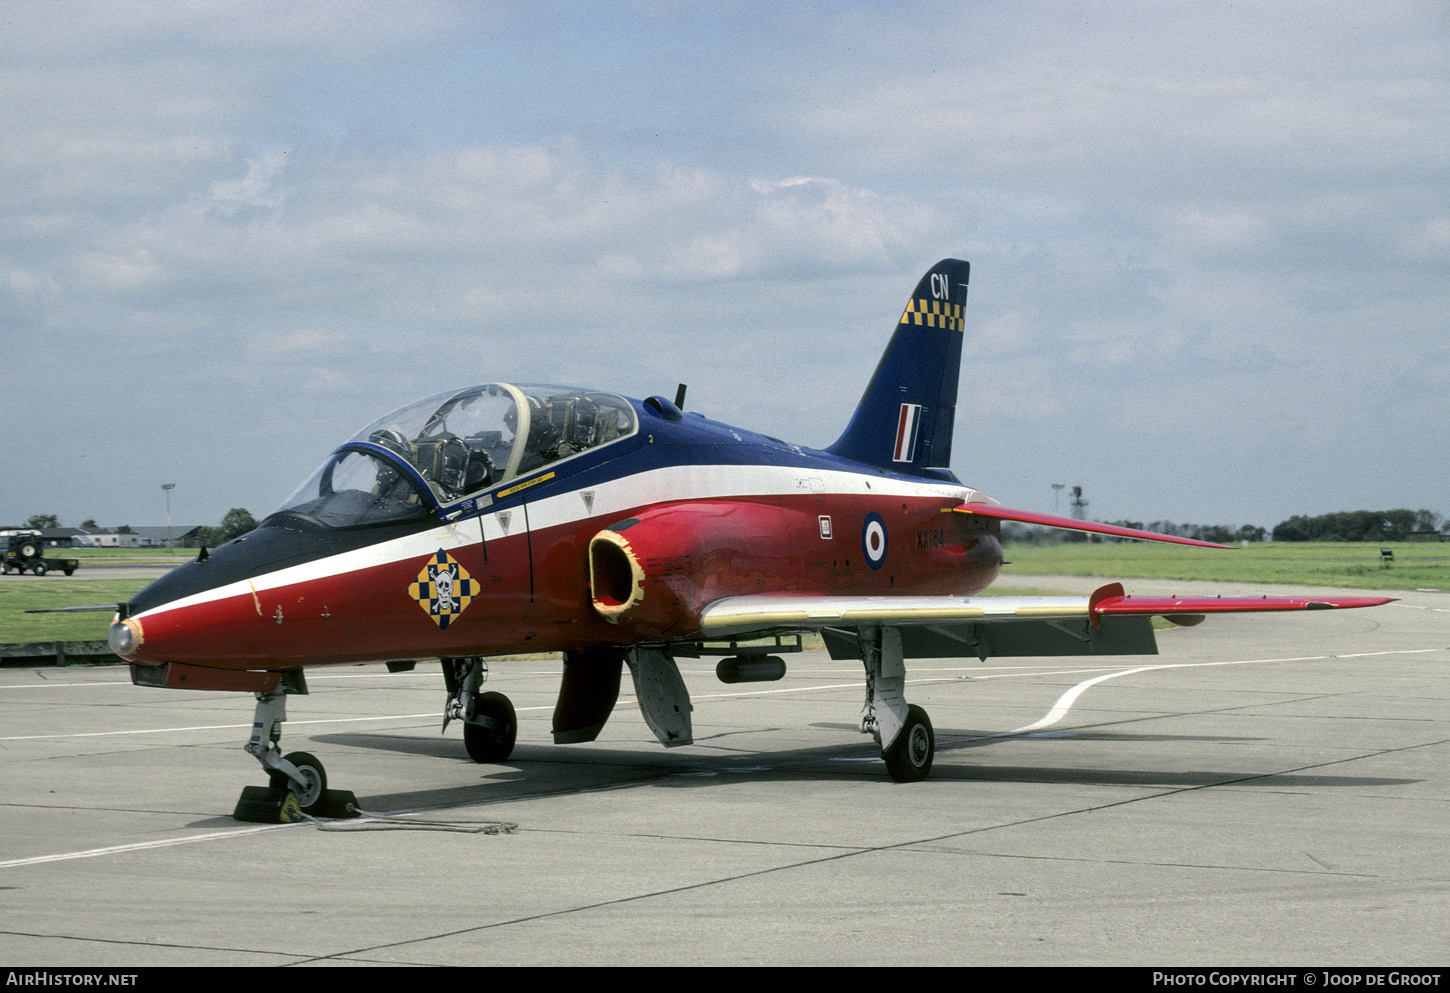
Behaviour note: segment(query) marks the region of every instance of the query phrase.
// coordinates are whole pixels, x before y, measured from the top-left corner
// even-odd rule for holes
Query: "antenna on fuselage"
[[[677,390],[674,401],[675,407],[683,412],[684,401],[687,388],[687,384],[681,383],[677,385]]]

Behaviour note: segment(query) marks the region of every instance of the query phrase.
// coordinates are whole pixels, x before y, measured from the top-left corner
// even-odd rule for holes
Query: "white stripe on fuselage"
[[[899,497],[971,499],[975,491],[957,484],[922,482],[839,471],[786,466],[709,464],[671,466],[609,480],[595,485],[594,512],[586,514],[578,490],[565,491],[528,504],[530,528],[538,530],[569,524],[586,517],[622,513],[652,504],[691,500],[804,496]]]
[[[968,502],[986,497],[966,486],[795,466],[709,464],[667,466],[592,484],[593,500],[588,506],[577,488],[527,503],[528,527],[533,532],[568,525],[591,517],[614,521],[627,512],[654,504],[689,500],[818,496],[942,498]],[[481,515],[279,570],[172,601],[135,616],[140,619],[174,610],[312,581],[430,555],[442,548],[449,550],[495,541],[524,531],[524,508],[515,504],[501,511],[485,511]],[[507,530],[500,518],[508,516]]]

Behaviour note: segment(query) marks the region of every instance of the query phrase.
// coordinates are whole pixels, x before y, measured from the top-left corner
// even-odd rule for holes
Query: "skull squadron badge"
[[[444,550],[440,549],[409,588],[409,594],[442,630],[446,630],[451,622],[465,610],[478,591],[477,585],[469,573]]]

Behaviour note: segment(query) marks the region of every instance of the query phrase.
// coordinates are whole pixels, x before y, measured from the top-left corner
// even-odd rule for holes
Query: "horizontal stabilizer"
[[[957,512],[1080,532],[1101,534],[1140,540],[1147,540],[1221,549],[1234,549],[1235,546],[1226,545],[1136,529],[1004,507],[992,504],[978,503],[966,503],[953,508]]]

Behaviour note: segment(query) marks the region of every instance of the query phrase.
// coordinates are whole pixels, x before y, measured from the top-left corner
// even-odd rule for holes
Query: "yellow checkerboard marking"
[[[916,298],[909,302],[899,322],[958,331],[963,330],[963,319],[964,307],[958,304],[924,298]]]

